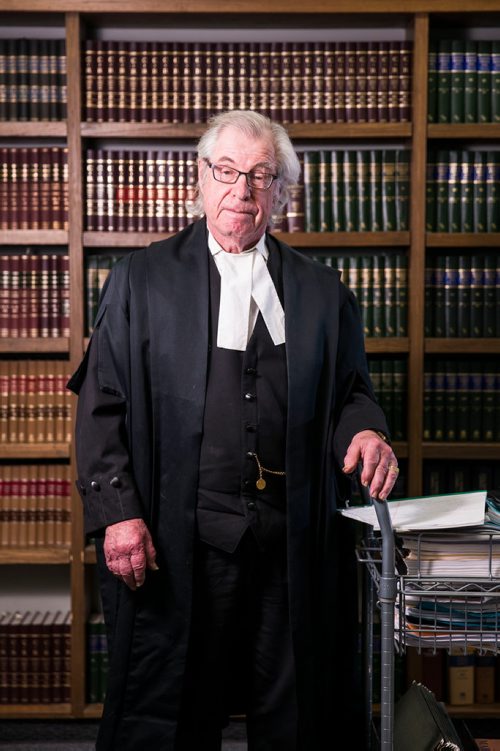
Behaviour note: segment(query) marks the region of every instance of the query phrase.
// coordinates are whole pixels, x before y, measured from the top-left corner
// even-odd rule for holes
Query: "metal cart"
[[[417,556],[410,573],[403,571],[387,503],[370,498],[368,491],[360,486],[363,501],[374,505],[381,532],[375,532],[369,525],[357,550],[358,561],[363,564],[363,649],[365,677],[366,749],[370,751],[377,741],[382,751],[392,751],[394,744],[394,661],[396,652],[403,654],[408,646],[431,647],[435,650],[459,647],[465,651],[471,646],[482,652],[500,652],[500,533],[485,533],[480,541],[471,539],[469,543],[479,547],[480,559],[483,564],[481,574],[475,577],[430,575],[426,572],[422,553],[424,543],[432,538],[432,533],[417,533],[416,538]],[[378,739],[373,736],[373,617],[375,604],[380,610],[381,638],[380,652],[381,668],[380,733]],[[443,531],[440,544],[456,544],[456,536]]]

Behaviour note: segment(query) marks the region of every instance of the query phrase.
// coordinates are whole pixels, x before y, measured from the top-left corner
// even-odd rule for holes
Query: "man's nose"
[[[248,185],[246,176],[244,174],[240,174],[237,179],[233,186],[233,191],[235,195],[241,198],[249,196],[251,191]]]

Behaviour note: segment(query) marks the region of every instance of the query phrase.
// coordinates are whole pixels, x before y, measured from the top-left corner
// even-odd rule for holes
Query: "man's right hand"
[[[144,521],[138,517],[111,525],[106,528],[104,544],[104,551],[106,563],[110,571],[127,585],[130,589],[134,590],[142,585],[145,579],[146,569],[159,570],[155,560],[156,554],[150,533]]]

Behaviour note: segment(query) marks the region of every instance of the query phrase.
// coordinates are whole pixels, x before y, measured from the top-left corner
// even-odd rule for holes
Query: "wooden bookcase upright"
[[[500,124],[470,125],[427,125],[427,83],[429,38],[433,25],[500,26],[500,4],[495,0],[408,0],[403,4],[395,0],[310,0],[306,14],[301,0],[255,0],[249,13],[247,5],[221,0],[186,0],[167,4],[156,0],[124,0],[118,5],[108,0],[0,0],[0,18],[15,27],[32,26],[50,23],[63,25],[67,54],[68,113],[66,122],[0,122],[0,140],[23,143],[32,139],[66,139],[69,163],[69,231],[10,230],[0,232],[0,247],[61,245],[69,248],[70,277],[71,337],[63,340],[0,339],[1,356],[41,353],[66,353],[70,371],[76,367],[84,352],[84,254],[86,248],[141,247],[158,237],[145,233],[97,233],[84,231],[84,202],[82,162],[83,146],[105,140],[172,141],[180,139],[194,143],[200,132],[200,126],[127,123],[88,123],[82,121],[82,42],[88,28],[133,26],[134,20],[164,28],[225,27],[232,28],[298,28],[371,27],[379,29],[395,24],[407,30],[413,41],[412,116],[411,123],[290,125],[288,130],[294,140],[311,144],[325,142],[397,141],[411,148],[411,192],[410,231],[402,233],[301,233],[284,235],[285,240],[296,247],[346,249],[400,246],[408,252],[409,329],[407,338],[382,338],[366,340],[369,354],[398,355],[407,361],[408,377],[407,410],[409,430],[407,441],[396,446],[397,455],[407,462],[408,494],[421,494],[424,459],[500,459],[499,444],[463,444],[427,443],[423,441],[423,387],[425,355],[471,354],[500,355],[500,342],[495,339],[425,339],[424,334],[424,301],[426,249],[432,247],[445,249],[499,247],[500,235],[445,235],[425,233],[426,148],[434,141],[452,140],[499,141]],[[67,557],[55,558],[53,552],[3,551],[0,563],[58,565],[70,567],[72,622],[71,704],[66,705],[0,706],[0,716],[9,718],[62,717],[82,718],[100,716],[100,706],[85,703],[85,622],[87,614],[89,572],[96,558],[85,548],[80,500],[74,491],[72,503],[72,548]],[[75,478],[74,449],[67,445],[2,445],[1,460],[69,457]],[[459,708],[461,716],[498,716],[499,704]]]

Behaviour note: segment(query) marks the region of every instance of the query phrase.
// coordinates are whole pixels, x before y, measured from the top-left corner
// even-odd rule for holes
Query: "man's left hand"
[[[353,473],[359,462],[362,461],[361,483],[365,486],[369,486],[371,496],[382,500],[386,500],[396,481],[399,473],[398,463],[395,455],[390,445],[383,440],[374,430],[364,430],[354,436],[348,448],[344,461],[343,471],[347,474]]]

